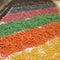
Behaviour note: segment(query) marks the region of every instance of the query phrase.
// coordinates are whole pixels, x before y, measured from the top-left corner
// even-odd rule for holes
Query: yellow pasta
[[[40,45],[32,49],[31,52],[28,52],[25,50],[20,53],[15,53],[11,55],[11,60],[60,60],[60,37],[54,39],[50,41],[49,41],[42,45]]]

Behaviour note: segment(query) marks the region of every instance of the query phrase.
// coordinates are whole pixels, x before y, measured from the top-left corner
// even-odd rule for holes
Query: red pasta
[[[56,8],[46,8],[42,9],[32,10],[21,12],[20,12],[12,14],[13,13],[9,14],[8,14],[4,17],[3,18],[1,21],[5,22],[14,21],[22,19],[30,18],[34,16],[37,16],[45,14],[54,14],[58,13],[58,9]]]

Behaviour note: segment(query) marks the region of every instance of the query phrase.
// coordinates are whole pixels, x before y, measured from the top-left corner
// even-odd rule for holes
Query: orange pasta
[[[0,54],[4,54],[2,55],[7,56],[12,53],[24,50],[26,48],[40,45],[55,37],[60,35],[60,22],[53,22],[55,23],[48,24],[45,26],[41,28],[36,28],[24,31],[20,33],[13,34],[8,36],[6,36],[2,38],[0,38]]]

